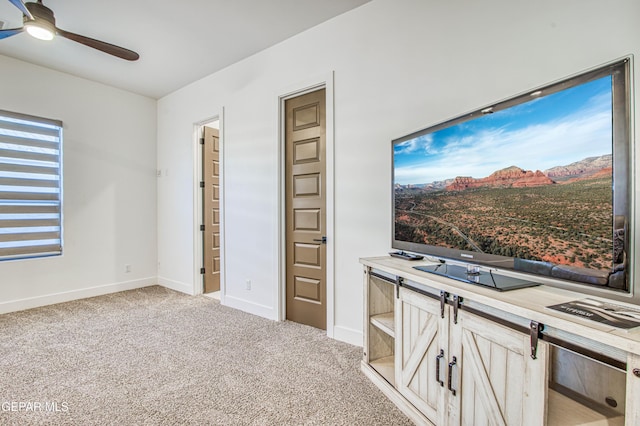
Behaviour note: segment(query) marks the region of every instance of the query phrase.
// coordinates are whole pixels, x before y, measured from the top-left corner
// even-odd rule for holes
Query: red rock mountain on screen
[[[534,172],[529,170],[526,171],[516,166],[512,166],[492,173],[490,176],[483,178],[461,177],[456,177],[453,182],[446,187],[446,190],[453,191],[457,191],[474,188],[485,187],[532,187],[550,185],[556,183],[542,172],[538,170]]]
[[[571,178],[588,176],[605,171],[610,171],[612,167],[612,154],[604,155],[603,156],[591,157],[563,166],[559,166],[551,168],[545,171],[545,174],[551,178]]]

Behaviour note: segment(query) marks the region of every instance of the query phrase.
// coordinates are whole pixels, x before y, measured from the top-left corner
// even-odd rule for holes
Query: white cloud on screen
[[[526,170],[544,170],[555,166],[564,165],[592,156],[604,155],[611,152],[611,112],[602,109],[596,110],[584,111],[557,121],[534,125],[511,131],[501,128],[490,129],[470,136],[448,140],[436,153],[430,139],[428,144],[417,140],[409,141],[406,153],[416,152],[423,148],[430,153],[422,164],[396,168],[395,173],[395,182],[402,184],[420,184],[462,176],[485,177],[497,170],[511,166],[517,166]]]
[[[433,149],[432,151],[433,136],[430,134],[424,135],[400,143],[395,146],[394,150],[396,154],[407,154],[414,153],[421,150],[428,155],[434,153]]]

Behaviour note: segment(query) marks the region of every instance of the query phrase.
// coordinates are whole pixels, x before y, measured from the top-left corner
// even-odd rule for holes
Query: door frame
[[[278,134],[278,223],[276,239],[278,243],[278,282],[276,310],[277,319],[283,322],[286,318],[286,193],[285,189],[286,177],[286,140],[286,119],[285,100],[326,88],[326,149],[325,153],[326,193],[326,234],[327,238],[326,249],[326,326],[327,336],[333,338],[335,323],[334,313],[335,277],[335,262],[334,201],[335,197],[334,186],[334,73],[331,71],[297,83],[279,91],[276,97],[278,104],[277,112]]]
[[[200,271],[203,266],[203,255],[204,233],[200,230],[200,226],[203,222],[203,193],[200,183],[203,179],[202,154],[202,147],[199,140],[203,137],[202,128],[207,124],[217,120],[219,124],[220,170],[219,186],[220,190],[220,300],[223,304],[226,292],[225,277],[225,234],[224,229],[225,225],[224,212],[224,106],[220,112],[221,113],[199,121],[193,124],[194,168],[193,184],[194,192],[194,236],[193,240],[194,244],[194,260],[193,269],[194,273],[193,288],[193,295],[198,295],[203,294],[204,278]]]

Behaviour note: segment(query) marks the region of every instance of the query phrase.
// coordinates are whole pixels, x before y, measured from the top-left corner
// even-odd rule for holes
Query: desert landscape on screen
[[[400,240],[505,256],[604,270],[612,268],[612,229],[613,217],[612,194],[612,155],[585,158],[580,161],[543,170],[525,170],[514,165],[497,170],[488,176],[455,176],[441,181],[394,185],[395,213],[395,238]]]

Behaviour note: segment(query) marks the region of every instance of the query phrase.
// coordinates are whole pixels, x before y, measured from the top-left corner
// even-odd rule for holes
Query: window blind
[[[62,254],[62,181],[61,177],[62,137],[62,122],[4,111],[0,110],[0,260],[57,255]]]

